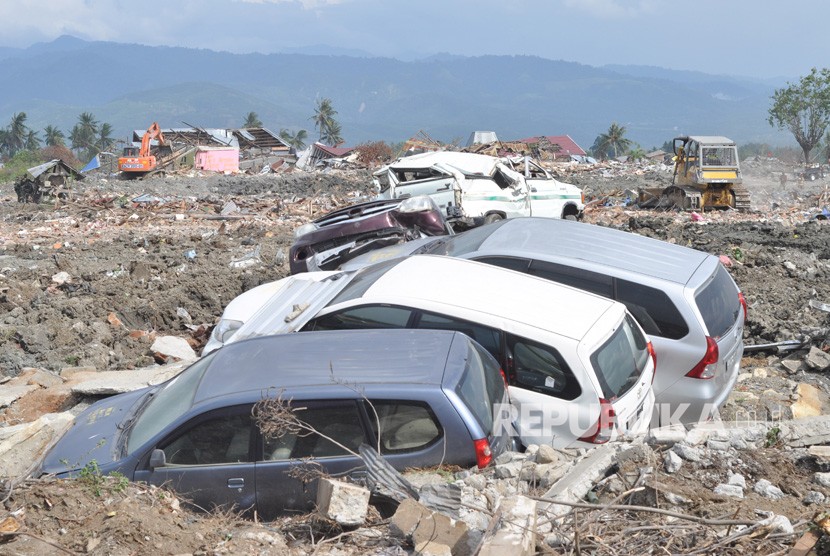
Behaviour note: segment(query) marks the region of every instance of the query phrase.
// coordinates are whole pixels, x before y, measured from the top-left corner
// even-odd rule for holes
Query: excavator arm
[[[150,156],[150,145],[152,140],[156,139],[161,146],[165,143],[164,137],[158,124],[155,121],[148,129],[142,137],[141,148],[138,154],[143,157]]]

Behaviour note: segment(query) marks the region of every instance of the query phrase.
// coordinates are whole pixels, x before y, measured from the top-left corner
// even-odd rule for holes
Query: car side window
[[[264,460],[284,460],[308,458],[320,458],[352,455],[348,451],[357,453],[360,445],[366,441],[364,429],[359,414],[358,406],[352,400],[341,403],[312,403],[296,402],[293,407],[295,416],[303,423],[299,430],[286,431],[284,435],[272,438],[265,438],[264,447]]]
[[[378,424],[380,428],[380,440],[382,453],[397,453],[414,451],[425,448],[433,444],[443,437],[443,428],[427,404],[415,401],[384,401],[367,402],[372,405],[366,409],[375,437],[378,433]]]
[[[688,334],[689,328],[676,306],[665,292],[659,289],[620,279],[616,279],[616,286],[617,291],[616,299],[625,304],[632,316],[636,319],[647,334],[672,339],[680,339]]]
[[[613,279],[609,276],[581,269],[543,261],[533,260],[530,265],[529,274],[577,288],[609,298],[613,298]]]
[[[527,273],[529,272],[529,267],[530,261],[527,259],[511,257],[501,257],[492,256],[488,257],[482,257],[474,259],[480,262],[520,272]]]
[[[371,305],[352,308],[318,317],[305,326],[303,330],[332,330],[355,329],[401,328],[405,328],[410,319],[411,311],[405,308],[379,305]]]
[[[477,342],[495,357],[497,361],[502,361],[501,336],[501,331],[496,329],[468,321],[427,312],[421,312],[414,328],[425,329],[454,330],[465,334]]]
[[[510,336],[507,340],[512,358],[512,377],[516,386],[567,400],[572,400],[579,396],[582,391],[578,381],[559,353],[554,348],[514,336]]]
[[[161,447],[165,454],[167,465],[209,465],[248,462],[253,461],[251,455],[253,426],[250,414],[237,414],[220,416],[202,421],[191,427]]]

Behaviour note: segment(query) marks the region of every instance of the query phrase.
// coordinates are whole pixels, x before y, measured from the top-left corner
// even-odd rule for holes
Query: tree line
[[[830,69],[814,69],[798,81],[774,92],[768,114],[768,122],[771,126],[791,132],[802,151],[805,164],[813,163],[812,152],[818,148],[823,155],[821,162],[830,162],[830,134],[827,130],[830,125]],[[28,127],[26,112],[14,113],[7,127],[0,128],[0,158],[7,161],[24,152],[35,152],[43,146],[59,149],[69,147],[77,159],[85,161],[100,153],[110,151],[116,144],[112,136],[113,128],[109,123],[101,122],[90,112],[82,112],[68,136],[56,126],[48,125],[40,132]],[[624,156],[631,160],[644,158],[646,153],[641,146],[627,137],[627,127],[613,121],[607,131],[598,135],[589,151],[591,155],[602,160]],[[336,147],[343,142],[341,125],[336,118],[337,114],[331,99],[326,97],[317,99],[311,120],[320,142]],[[305,148],[309,132],[303,128],[292,132],[283,128],[278,134],[287,144],[298,150]],[[256,112],[249,112],[243,123],[244,128],[263,127]],[[669,139],[661,148],[670,152],[672,143]],[[763,150],[766,146],[753,146],[753,150]]]
[[[49,147],[64,147],[71,148],[73,154],[80,160],[89,160],[98,153],[107,151],[113,148],[116,140],[112,137],[113,129],[109,123],[98,121],[91,112],[83,112],[78,117],[78,122],[74,125],[67,138],[62,130],[52,125],[48,125],[42,130],[43,138],[40,137],[40,132],[29,127],[26,122],[27,118],[26,112],[20,112],[13,115],[9,124],[4,128],[0,129],[0,156],[7,160],[24,151],[36,151],[44,146]]]

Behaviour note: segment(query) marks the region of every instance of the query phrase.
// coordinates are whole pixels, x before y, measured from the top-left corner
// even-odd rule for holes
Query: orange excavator
[[[128,174],[136,176],[140,175],[144,175],[157,169],[158,164],[156,155],[160,155],[165,151],[171,151],[170,146],[166,144],[163,134],[158,124],[154,122],[143,135],[140,148],[132,146],[124,148],[122,156],[118,161],[119,170]],[[158,146],[155,152],[151,150],[151,143],[154,139],[157,141]]]

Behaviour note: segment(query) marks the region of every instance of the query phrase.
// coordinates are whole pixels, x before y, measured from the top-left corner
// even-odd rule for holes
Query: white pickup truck
[[[584,207],[583,193],[577,186],[557,181],[549,172],[527,157],[499,158],[478,154],[454,152],[430,152],[401,158],[373,173],[379,199],[403,198],[420,195],[430,195],[453,224],[458,227],[470,227],[512,217],[525,216],[577,219],[581,218]]]

